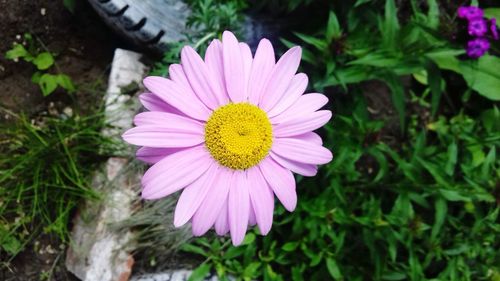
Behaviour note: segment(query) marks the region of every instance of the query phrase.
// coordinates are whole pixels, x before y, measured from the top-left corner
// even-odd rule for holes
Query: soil
[[[62,0],[0,0],[0,35],[1,39],[0,44],[0,109],[4,108],[18,113],[22,112],[30,116],[35,116],[50,110],[60,110],[67,106],[83,113],[93,107],[99,106],[107,83],[107,76],[115,47],[129,47],[112,33],[85,0],[76,0],[76,8],[74,14],[65,8]],[[52,236],[43,234],[26,246],[24,251],[10,261],[0,250],[0,280],[10,281],[17,280],[79,280],[70,273],[64,267],[65,251],[62,243]],[[55,61],[60,72],[70,76],[78,90],[71,95],[60,89],[44,99],[39,87],[30,81],[35,69],[32,64],[23,61],[15,62],[4,57],[5,52],[12,48],[14,42],[22,43],[24,33],[30,33],[40,50],[47,50],[56,55]],[[0,115],[0,122],[5,122],[9,117]],[[56,72],[56,66],[48,72]]]
[[[14,1],[0,0],[0,34],[2,39],[0,43],[0,105],[16,112],[24,112],[30,115],[46,110],[49,104],[53,103],[57,107],[70,104],[80,109],[98,103],[107,80],[106,72],[111,61],[115,47],[125,45],[108,29],[85,0],[77,0],[74,14],[65,8],[62,0],[20,0]],[[61,73],[68,75],[78,87],[78,91],[72,96],[59,89],[44,99],[38,86],[30,81],[32,75],[35,71],[34,66],[23,61],[15,62],[4,57],[5,52],[12,48],[13,42],[22,43],[25,32],[33,36],[36,45],[56,55],[55,61]],[[56,67],[52,67],[49,72],[56,72]]]

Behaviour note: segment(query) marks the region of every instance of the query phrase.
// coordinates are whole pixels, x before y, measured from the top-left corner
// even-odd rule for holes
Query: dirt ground
[[[78,0],[74,15],[63,6],[63,0],[0,0],[0,80],[0,106],[15,112],[23,112],[30,115],[35,115],[46,111],[49,107],[60,108],[70,105],[75,109],[84,110],[94,106],[98,106],[107,83],[108,72],[115,47],[127,47],[127,45],[113,34],[101,20],[85,0]],[[47,235],[42,235],[25,248],[27,249],[10,262],[0,251],[0,280],[10,281],[17,280],[78,280],[64,269],[65,250],[59,241]],[[35,70],[34,66],[22,61],[16,62],[5,59],[5,52],[12,48],[13,42],[22,42],[24,33],[30,33],[39,46],[43,44],[49,52],[56,54],[55,61],[61,72],[71,77],[78,89],[76,93],[69,95],[59,89],[48,97],[44,99],[38,85],[31,83],[31,77]],[[0,122],[5,122],[6,116],[2,114]]]
[[[51,101],[57,106],[63,103],[77,102],[76,106],[90,105],[98,100],[107,81],[106,72],[110,64],[115,47],[124,45],[104,24],[85,0],[76,0],[77,7],[74,14],[65,8],[62,0],[0,0],[0,35],[2,39],[0,43],[0,104],[16,112],[23,111],[32,114],[45,110]],[[30,79],[35,70],[34,66],[23,61],[17,62],[5,59],[5,52],[12,48],[13,42],[22,42],[24,33],[30,33],[39,47],[42,42],[50,52],[56,54],[55,61],[61,72],[68,75],[79,88],[74,97],[71,97],[59,89],[47,98],[43,98],[40,90]]]

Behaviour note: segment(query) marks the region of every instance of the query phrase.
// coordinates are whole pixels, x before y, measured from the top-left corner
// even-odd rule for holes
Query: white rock
[[[97,172],[93,182],[93,187],[103,198],[98,201],[88,201],[79,211],[74,220],[74,227],[72,231],[72,242],[67,252],[66,265],[69,270],[82,280],[89,281],[125,281],[129,279],[134,261],[130,253],[133,249],[132,234],[129,230],[117,230],[113,225],[129,217],[132,211],[134,199],[136,199],[140,178],[140,174],[127,172],[130,164],[126,158],[115,157],[108,160],[101,171]],[[128,85],[132,82],[140,82],[145,72],[146,68],[139,60],[142,55],[129,51],[117,49],[113,60],[108,89],[105,98],[106,105],[105,114],[107,121],[113,129],[106,129],[103,133],[113,137],[120,138],[120,133],[132,125],[132,119],[139,106],[130,102],[130,96],[120,94],[120,87]]]

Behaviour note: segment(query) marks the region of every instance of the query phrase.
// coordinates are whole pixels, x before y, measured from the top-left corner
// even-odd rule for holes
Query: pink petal
[[[329,163],[332,159],[332,153],[326,148],[322,146],[298,139],[292,138],[276,138],[273,143],[272,150],[274,153],[284,158],[292,160],[301,163],[319,165]]]
[[[191,147],[203,143],[205,140],[203,132],[197,132],[185,130],[180,130],[174,126],[175,124],[168,124],[163,125],[148,125],[131,128],[123,134],[122,137],[128,143],[140,146],[144,146],[161,148],[174,147]]]
[[[239,43],[240,48],[241,50],[241,54],[243,59],[244,69],[244,74],[245,72],[244,79],[245,85],[244,87],[247,92],[248,96],[248,92],[249,78],[252,65],[253,58],[252,57],[252,53],[249,46],[245,43]],[[246,100],[249,97],[245,97]]]
[[[288,87],[297,70],[300,63],[301,55],[301,47],[293,47],[284,54],[276,64],[274,67],[264,91],[260,98],[259,107],[266,111],[266,112],[273,108],[274,105],[276,105],[283,95]]]
[[[289,211],[293,211],[295,209],[297,202],[297,196],[296,191],[295,180],[292,173],[287,169],[283,167],[277,163],[269,157],[267,157],[259,163],[259,169],[269,185],[285,208]]]
[[[249,191],[252,207],[255,214],[255,218],[259,228],[261,234],[266,235],[270,231],[272,224],[273,220],[274,204],[274,196],[272,191],[267,183],[258,167],[248,169],[248,178],[250,182],[250,186]]]
[[[170,76],[172,81],[173,81],[178,85],[182,87],[182,91],[188,96],[196,99],[200,99],[199,98],[193,90],[187,78],[183,68],[180,64],[173,64],[169,66],[169,76]],[[201,99],[200,102],[202,102]]]
[[[204,142],[204,127],[201,123],[189,118],[170,113],[162,112],[143,112],[135,116],[134,121],[139,126],[127,130],[122,136],[125,141],[135,145],[153,147],[187,147],[196,145]]]
[[[215,227],[214,225],[215,230],[218,235],[222,236],[226,235],[229,231],[228,212],[228,200],[226,199],[223,204],[223,206],[215,222]]]
[[[225,31],[222,36],[223,52],[223,61],[225,78],[227,90],[229,96],[232,102],[236,103],[245,101],[247,96],[247,91],[246,91],[244,78],[245,76],[245,72],[243,59],[240,47],[238,41],[234,35],[230,31]]]
[[[308,82],[308,76],[302,73],[299,73],[293,77],[291,82],[282,98],[268,113],[268,117],[273,117],[281,113],[287,109],[295,103],[304,92],[306,90]]]
[[[271,151],[270,156],[279,164],[295,173],[299,174],[303,176],[311,177],[316,175],[317,173],[317,166],[312,164],[306,164],[287,159],[278,155],[275,153]]]
[[[145,78],[143,82],[147,89],[148,89],[161,99],[179,110],[189,116],[196,119],[206,121],[212,112],[195,96],[191,95],[189,91],[184,90],[184,87],[168,79],[161,77],[150,76]]]
[[[218,172],[218,165],[214,162],[206,172],[191,184],[184,189],[177,203],[175,211],[174,222],[174,227],[179,227],[183,225],[190,220],[205,198],[207,193],[211,188]]]
[[[184,148],[160,148],[146,147],[142,147],[137,150],[136,155],[137,158],[142,161],[150,164],[154,164],[171,154],[184,150]]]
[[[192,88],[196,94],[205,105],[210,108],[213,109],[217,108],[220,103],[217,99],[218,95],[214,94],[217,92],[222,92],[213,74],[209,73],[207,66],[195,50],[189,46],[185,46],[181,52],[181,60],[184,71],[189,82]]]
[[[254,210],[252,204],[249,204],[250,208],[249,213],[249,217],[248,224],[249,226],[253,226],[256,225],[256,219]]]
[[[152,111],[153,112],[142,112],[136,115],[133,121],[136,126],[151,125],[161,125],[159,126],[167,125],[173,128],[179,127],[180,129],[193,128],[188,131],[197,131],[204,130],[204,125],[198,121],[186,116],[181,116],[173,113]]]
[[[265,86],[270,78],[271,73],[275,65],[275,56],[274,51],[272,45],[268,39],[263,39],[259,42],[252,65],[250,74],[249,79],[249,91],[248,95],[249,102],[257,106]]]
[[[173,81],[178,85],[182,86],[184,91],[189,92],[189,96],[190,96],[198,98],[197,96],[191,87],[184,71],[183,67],[179,64],[171,64],[169,67],[169,75],[172,81]]]
[[[222,43],[219,39],[214,39],[208,47],[205,54],[205,63],[210,73],[212,73],[214,78],[214,82],[218,83],[221,90],[220,92],[214,92],[217,96],[217,100],[219,101],[219,105],[226,105],[229,101],[229,97],[226,90],[224,74],[222,52]]]
[[[277,137],[284,137],[300,135],[317,129],[321,127],[331,119],[332,113],[327,110],[319,110],[321,111],[314,112],[304,117],[298,117],[282,123],[273,126],[273,134]]]
[[[200,236],[204,234],[213,226],[221,211],[228,196],[232,176],[234,171],[220,166],[219,172],[213,185],[200,206],[192,218],[192,227],[193,235]]]
[[[311,114],[311,113],[316,111],[322,107],[328,102],[328,98],[322,94],[318,94],[312,93],[314,94],[308,94],[300,96],[298,100],[291,106],[283,112],[276,116],[271,118],[271,123],[274,124],[282,123],[296,118]]]
[[[313,132],[309,132],[301,135],[294,136],[294,138],[300,139],[306,141],[311,142],[318,145],[323,145],[323,143],[322,139],[317,133]]]
[[[214,162],[210,155],[206,150],[204,146],[199,146],[175,153],[164,158],[147,170],[142,179],[142,197],[145,199],[158,199],[169,195],[185,187],[190,184],[207,171],[207,170]]]
[[[250,205],[249,207],[250,200],[249,197],[249,182],[245,171],[235,171],[229,192],[228,203],[228,214],[229,224],[232,242],[234,246],[240,245],[244,238],[248,226]]]
[[[138,96],[141,103],[147,110],[152,111],[168,112],[177,114],[181,113],[179,110],[172,106],[168,104],[154,94],[150,93],[144,93]]]

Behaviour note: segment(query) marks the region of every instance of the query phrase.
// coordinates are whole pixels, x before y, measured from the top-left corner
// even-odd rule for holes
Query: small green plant
[[[229,29],[237,33],[242,24],[241,23],[243,18],[241,13],[248,5],[247,1],[241,0],[222,1],[218,0],[203,0],[199,1],[189,1],[191,7],[193,11],[192,15],[188,18],[188,25],[194,29],[199,31],[200,34],[214,33],[221,34],[224,30]]]
[[[44,96],[47,96],[54,92],[58,86],[64,89],[70,93],[73,93],[76,89],[71,79],[68,75],[61,73],[56,64],[54,59],[54,55],[47,50],[42,51],[38,48],[33,40],[33,38],[30,34],[26,33],[24,37],[25,44],[14,43],[12,49],[6,52],[5,57],[12,60],[17,61],[20,59],[32,64],[36,67],[37,71],[33,74],[31,79],[33,83],[39,85],[41,91]],[[57,69],[57,74],[55,74],[48,72],[53,68]]]
[[[192,9],[192,13],[188,20],[187,26],[191,27],[192,31],[189,35],[187,40],[171,43],[167,51],[164,53],[161,61],[155,64],[150,74],[160,76],[168,76],[168,65],[179,62],[179,55],[183,46],[190,45],[197,49],[201,47],[206,47],[210,40],[219,37],[225,29],[238,33],[242,26],[242,17],[241,13],[248,5],[247,1],[241,0],[222,1],[218,0],[190,0],[188,3]],[[202,48],[200,51],[206,49]]]
[[[63,241],[68,241],[69,222],[75,206],[83,199],[95,199],[99,197],[90,186],[90,177],[98,162],[113,151],[114,143],[100,133],[104,125],[104,116],[100,113],[85,117],[74,114],[70,116],[65,115],[61,118],[48,116],[31,119],[23,115],[17,115],[3,109],[1,114],[6,114],[13,120],[0,124],[0,154],[9,156],[0,158],[0,255],[13,257],[23,249],[25,245],[41,232],[53,233]]]

